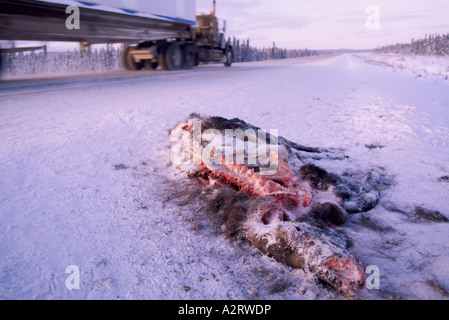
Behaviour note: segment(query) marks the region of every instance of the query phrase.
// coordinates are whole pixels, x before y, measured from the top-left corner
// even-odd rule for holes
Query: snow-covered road
[[[349,54],[287,60],[235,64],[230,69],[217,65],[203,66],[190,71],[164,72],[113,72],[105,74],[3,81],[0,87],[0,299],[326,299],[340,297],[315,281],[311,274],[289,268],[271,259],[245,243],[230,243],[210,220],[192,222],[192,214],[202,214],[195,208],[179,205],[172,185],[182,183],[169,163],[168,129],[193,112],[230,118],[237,117],[264,129],[278,129],[280,135],[304,145],[341,148],[349,158],[341,161],[322,161],[317,164],[340,174],[358,174],[374,168],[392,180],[391,186],[383,192],[381,203],[370,212],[352,216],[342,229],[354,239],[353,252],[365,266],[376,265],[380,270],[380,290],[362,290],[361,299],[419,298],[444,299],[449,295],[449,224],[416,220],[412,213],[417,205],[449,217],[449,93],[447,82],[420,77],[369,64]],[[70,275],[65,269],[72,264],[79,267],[80,289],[68,290],[66,282]]]

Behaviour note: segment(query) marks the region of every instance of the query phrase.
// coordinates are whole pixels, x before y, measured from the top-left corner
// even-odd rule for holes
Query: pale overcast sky
[[[449,0],[292,0],[217,0],[217,16],[227,21],[227,34],[233,36],[244,39],[249,38],[252,44],[258,46],[270,46],[274,40],[279,47],[290,48],[333,49],[343,48],[365,49],[398,42],[410,42],[412,38],[421,38],[427,33],[449,33]],[[369,16],[365,10],[370,4],[379,7],[380,21],[379,30],[369,30],[366,26],[366,21]],[[210,12],[212,7],[212,0],[196,0],[197,6],[197,11]]]
[[[369,49],[384,45],[400,42],[408,43],[413,38],[422,38],[427,33],[436,33],[445,34],[449,33],[449,0],[217,0],[217,17],[227,20],[227,36],[235,36],[240,39],[250,39],[251,44],[257,46],[271,46],[274,41],[278,47],[284,48],[333,49],[345,48],[354,49]],[[379,10],[379,29],[370,30],[366,26],[366,21],[370,15],[365,11],[370,4],[376,6]],[[209,13],[212,9],[212,0],[196,0],[197,12]],[[59,50],[66,48],[68,44],[52,43],[49,48]],[[78,44],[71,44],[71,47],[76,48]]]

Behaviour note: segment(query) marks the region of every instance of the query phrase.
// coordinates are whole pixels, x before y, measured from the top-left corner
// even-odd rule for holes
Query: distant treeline
[[[262,47],[262,48],[251,46],[249,39],[243,41],[238,39],[234,37],[231,42],[234,50],[235,62],[242,62],[259,61],[280,59],[284,59],[318,55],[322,53],[320,51],[316,51],[305,49],[286,49],[278,48],[274,42],[272,47]]]
[[[435,34],[424,35],[426,36],[422,39],[417,39],[419,40],[412,39],[411,43],[407,44],[398,44],[386,46],[377,49],[376,52],[381,53],[413,54],[420,55],[438,55],[449,56],[449,33],[445,35]]]
[[[121,69],[121,58],[122,46],[107,45],[99,48],[93,48],[89,47],[83,51],[75,50],[59,53],[49,53],[45,51],[21,52],[14,53],[10,52],[1,53],[1,64],[0,68],[1,74],[10,76],[21,75],[46,74],[80,72],[94,72]],[[243,62],[293,58],[316,55],[322,52],[304,49],[290,50],[278,48],[275,43],[270,47],[266,47],[260,48],[251,46],[249,39],[243,41],[233,38],[232,43],[235,55],[235,62]]]
[[[48,74],[74,72],[86,72],[90,71],[94,72],[111,70],[120,68],[121,64],[121,48],[110,45],[96,49],[89,48],[83,51],[76,50],[59,53],[49,53],[45,51],[35,52],[1,53],[1,62],[2,60],[1,71],[1,75],[19,75]]]

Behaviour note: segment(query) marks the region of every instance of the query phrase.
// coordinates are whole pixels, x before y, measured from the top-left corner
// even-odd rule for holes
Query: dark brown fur
[[[413,213],[414,217],[416,218],[434,222],[449,222],[449,219],[443,215],[438,211],[437,211],[426,209],[422,207],[416,207]]]
[[[333,203],[328,202],[324,203],[318,203],[312,206],[309,214],[311,218],[321,221],[328,225],[334,225],[338,226],[343,224],[347,221],[347,216],[340,207]]]

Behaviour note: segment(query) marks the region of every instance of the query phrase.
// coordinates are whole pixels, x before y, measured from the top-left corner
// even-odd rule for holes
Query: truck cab
[[[196,17],[197,25],[194,29],[194,41],[198,48],[197,53],[198,51],[197,63],[201,62],[206,63],[212,61],[224,62],[226,66],[230,66],[232,63],[234,58],[232,48],[229,43],[225,41],[225,28],[226,24],[224,20],[221,24],[220,22],[213,12],[210,14],[197,13]],[[220,23],[222,26],[220,29]]]

